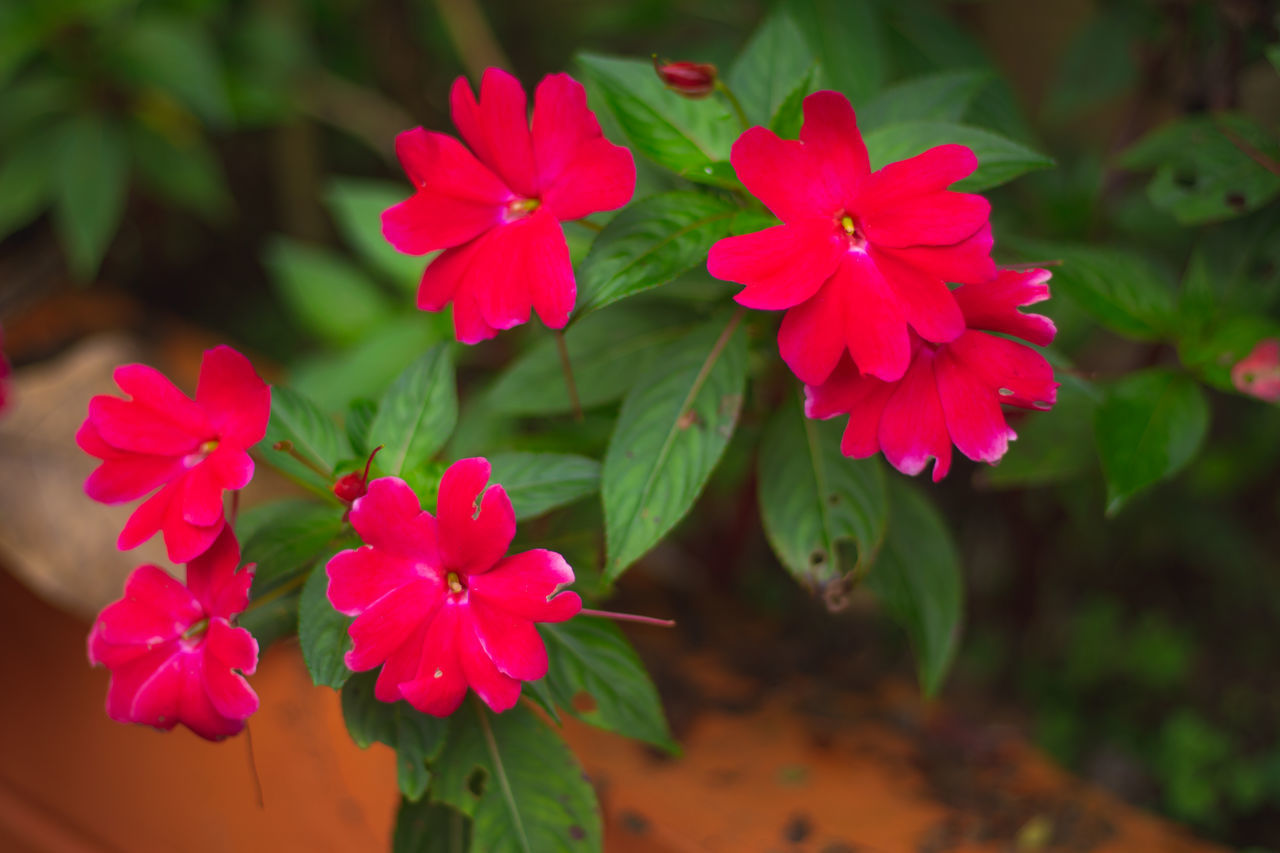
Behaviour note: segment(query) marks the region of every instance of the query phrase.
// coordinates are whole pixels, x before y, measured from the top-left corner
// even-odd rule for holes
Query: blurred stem
[[[328,480],[333,478],[333,473],[324,469],[317,463],[298,452],[291,441],[286,439],[277,442],[273,445],[273,449],[279,451],[284,452],[315,473]]]
[[[577,220],[571,220],[576,224],[598,233],[604,229],[604,226],[587,219],[579,219]]]
[[[1215,126],[1234,146],[1261,166],[1276,175],[1280,175],[1280,163],[1272,159],[1238,134],[1223,122],[1215,120]]]
[[[617,621],[623,621],[662,627],[675,627],[675,620],[632,614],[583,608],[579,611],[579,615],[607,619]]]
[[[724,83],[722,79],[717,79],[715,84],[718,91],[723,94],[731,106],[744,131],[750,128],[751,124],[748,119],[740,101],[730,88]]]
[[[581,423],[584,419],[584,415],[582,410],[565,338],[562,330],[557,329],[553,331],[566,383],[567,390],[575,420]]]
[[[512,68],[511,63],[498,43],[476,0],[437,0],[436,5],[442,21],[465,69],[471,77],[478,79],[487,67]]]
[[[238,615],[242,616],[247,613],[278,599],[299,588],[304,584],[310,573],[304,571],[289,581],[250,601],[246,608]]]

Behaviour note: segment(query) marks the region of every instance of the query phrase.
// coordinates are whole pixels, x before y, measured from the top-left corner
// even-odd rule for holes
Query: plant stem
[[[246,721],[245,730],[245,739],[247,748],[248,758],[252,778],[258,807],[261,811],[265,809],[265,803],[262,785],[257,766],[250,727]]]
[[[622,613],[589,609],[585,608],[579,611],[580,615],[644,624],[662,627],[675,627],[675,620],[652,617],[635,614]]]
[[[1234,146],[1261,166],[1275,174],[1280,176],[1280,163],[1272,159],[1234,131],[1222,121],[1216,121],[1215,126]]]
[[[568,351],[562,330],[553,330],[554,335],[566,383],[567,390],[575,421],[582,422],[584,417]]]
[[[744,131],[750,128],[751,124],[747,117],[740,101],[730,88],[724,83],[722,79],[717,79],[716,84],[716,89],[724,95],[732,108]]]
[[[273,449],[286,453],[313,472],[326,479],[332,479],[333,475],[331,471],[327,471],[322,468],[315,462],[307,458],[297,451],[292,442],[286,439],[277,442],[273,445]]]
[[[267,604],[301,587],[307,579],[309,572],[303,572],[289,581],[252,600],[241,614],[249,612]]]
[[[582,218],[583,219],[572,220],[572,222],[593,231],[598,232],[603,231],[604,226],[592,221],[588,219]]]

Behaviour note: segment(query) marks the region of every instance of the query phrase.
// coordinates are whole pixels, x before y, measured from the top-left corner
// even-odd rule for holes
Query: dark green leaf
[[[814,65],[813,54],[804,35],[784,7],[776,7],[756,30],[728,71],[727,83],[741,102],[749,120],[758,125],[767,125],[791,92],[805,80]]]
[[[1111,387],[1097,412],[1095,427],[1099,453],[1108,488],[1107,513],[1114,514],[1136,493],[1155,483],[1173,476],[1188,463],[1200,447],[1208,428],[1209,410],[1203,391],[1193,379],[1185,374],[1162,368],[1153,368],[1129,375]]]
[[[392,843],[392,853],[465,853],[471,849],[471,820],[458,811],[443,804],[430,802],[424,799],[416,803],[407,799],[402,799],[397,814]]]
[[[1057,400],[1051,412],[1026,412],[1014,424],[1018,437],[999,464],[983,472],[984,482],[996,487],[1028,487],[1068,481],[1092,470],[1096,456],[1092,432],[1080,426],[1092,422],[1100,395],[1094,387],[1085,381],[1061,373]]]
[[[888,87],[857,112],[858,123],[864,133],[879,128],[910,121],[958,122],[962,119],[979,91],[993,79],[993,72],[983,69],[941,72],[914,78]]]
[[[323,477],[284,452],[273,449],[276,442],[290,441],[297,453],[313,462],[322,469],[332,472],[340,460],[351,458],[352,451],[345,435],[332,420],[305,396],[288,387],[274,386],[272,390],[272,406],[266,437],[258,446],[262,458],[282,471],[326,496],[331,496],[332,477]]]
[[[622,298],[663,284],[699,264],[705,264],[708,250],[715,241],[728,235],[733,219],[740,209],[726,200],[695,192],[672,192],[651,197],[632,204],[612,220],[597,237],[577,273],[580,295],[578,314],[582,315]]]
[[[824,76],[832,86],[849,97],[856,108],[870,99],[883,85],[887,72],[887,58],[883,42],[883,26],[875,3],[841,0],[785,0],[781,7],[788,11],[808,40],[812,54],[816,54]]]
[[[259,653],[263,652],[271,645],[295,633],[297,629],[300,597],[300,591],[295,590],[259,606],[255,605],[237,617],[237,625],[250,631],[259,644]]]
[[[331,180],[324,198],[346,242],[354,248],[360,257],[408,294],[416,293],[418,283],[430,258],[404,254],[395,249],[382,234],[381,215],[384,210],[403,201],[412,194],[413,188],[409,184],[344,177]]]
[[[332,251],[279,237],[269,245],[265,259],[276,291],[304,330],[330,343],[341,345],[350,345],[377,328],[389,315],[390,307],[382,293],[360,270]]]
[[[958,554],[945,522],[931,503],[916,489],[898,478],[889,481],[890,527],[881,555],[868,576],[868,584],[891,616],[905,628],[915,651],[920,682],[927,696],[937,692],[956,651],[963,609],[963,585]]]
[[[289,580],[314,564],[318,558],[329,553],[328,547],[342,532],[345,526],[340,509],[330,504],[318,504],[309,501],[289,500],[257,508],[258,512],[267,512],[267,517],[247,536],[242,526],[237,532],[244,538],[242,562],[257,564],[253,593],[258,596]]]
[[[593,789],[581,768],[560,738],[523,705],[501,714],[492,714],[477,701],[468,703],[451,717],[447,742],[434,765],[436,777],[431,786],[431,800],[448,804],[473,817],[473,848],[490,853],[560,853],[564,851],[600,851],[602,843],[601,818]],[[483,782],[483,792],[478,798],[472,789],[476,781]]]
[[[694,100],[687,99],[667,90],[656,75],[650,61],[615,58],[585,53],[576,58],[602,92],[606,107],[613,113],[635,151],[678,174],[705,174],[704,170],[717,161],[728,162],[730,146],[742,130],[722,99],[717,97]]]
[[[556,703],[568,712],[592,725],[651,743],[670,752],[679,750],[670,734],[656,690],[642,663],[621,631],[613,624],[603,619],[580,616],[563,623],[538,625],[547,646],[551,666],[545,680]],[[590,694],[595,706],[589,711],[579,711],[573,701],[581,693]]]
[[[193,211],[214,222],[222,219],[231,207],[231,197],[226,188],[226,179],[217,160],[208,146],[198,137],[171,139],[141,124],[130,126],[130,140],[134,166],[145,185],[164,199]]]
[[[54,127],[25,136],[0,159],[0,219],[0,239],[29,223],[46,208],[52,199],[56,168],[58,164],[57,152],[58,130]]]
[[[441,753],[449,727],[449,720],[431,716],[418,711],[404,701],[389,703],[379,701],[374,694],[377,672],[353,674],[341,689],[341,701],[344,719],[350,735],[357,745],[364,748],[377,740],[396,750],[398,781],[402,794],[411,801],[421,800],[432,778],[431,765]]]
[[[377,412],[377,403],[371,400],[361,398],[353,401],[348,406],[345,421],[346,434],[353,450],[358,457],[366,456],[374,449],[368,445],[369,430]]]
[[[591,314],[572,324],[564,334],[581,406],[590,408],[619,400],[647,368],[662,348],[687,330],[687,312],[660,305],[632,304],[622,308]],[[496,412],[509,415],[550,414],[570,412],[571,406],[556,343],[548,335],[515,361],[498,379],[486,396],[486,402]]]
[[[73,272],[79,277],[88,278],[95,273],[116,229],[125,206],[128,177],[128,153],[123,131],[110,120],[90,114],[83,114],[63,124],[58,146],[58,165],[54,178],[54,221]]]
[[[353,619],[336,611],[327,598],[328,581],[326,568],[323,562],[314,568],[303,586],[299,608],[298,634],[303,657],[315,685],[340,689],[352,674],[344,662],[344,655],[353,646],[347,631]]]
[[[606,574],[612,580],[655,545],[691,508],[732,435],[742,403],[747,367],[747,349],[744,331],[735,327],[738,314],[727,326],[721,319],[696,330],[671,346],[625,397],[603,466],[602,483],[608,555]]]
[[[845,418],[817,421],[806,418],[794,398],[772,417],[765,431],[760,449],[758,494],[765,533],[780,561],[802,583],[814,590],[842,577],[852,566],[841,566],[838,543],[849,542],[857,544],[859,563],[871,564],[885,534],[888,512],[883,474],[876,459],[856,460],[843,457],[840,448]]]
[[[1083,29],[1073,37],[1059,66],[1057,78],[1046,100],[1046,112],[1052,116],[1067,117],[1120,95],[1133,86],[1137,78],[1137,68],[1132,54],[1135,38],[1127,19],[1117,7],[1109,7],[1091,17]]]
[[[910,121],[883,127],[868,133],[864,137],[874,169],[878,169],[888,163],[907,159],[935,146],[954,143],[968,146],[976,155],[980,165],[975,173],[954,185],[954,189],[973,192],[1000,185],[1030,171],[1053,167],[1052,159],[1008,138],[981,128],[941,121]]]
[[[599,490],[600,464],[595,460],[574,454],[513,452],[489,455],[492,468],[491,482],[502,485],[512,502],[517,520],[523,520],[536,517],[556,508],[573,502]]]
[[[123,29],[124,39],[119,46],[127,72],[139,86],[158,88],[169,92],[210,123],[221,124],[230,118],[230,112],[216,48],[206,33],[193,21],[174,16],[151,15],[133,22]]]
[[[368,440],[375,445],[381,444],[385,447],[375,460],[375,465],[384,472],[398,476],[427,462],[447,441],[457,421],[457,397],[451,349],[447,343],[434,347],[407,368],[395,381],[380,401],[378,411],[369,429]]]
[[[797,139],[803,124],[803,100],[817,88],[821,75],[821,70],[815,65],[791,90],[778,106],[768,124],[769,128],[783,139]]]

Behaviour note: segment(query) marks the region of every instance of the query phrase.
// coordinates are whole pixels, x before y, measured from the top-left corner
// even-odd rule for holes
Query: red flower
[[[88,637],[89,662],[104,665],[111,671],[106,707],[109,717],[118,722],[143,724],[167,730],[181,723],[205,739],[218,740],[239,732],[260,703],[241,673],[252,675],[257,666],[258,643],[245,628],[233,627],[229,620],[246,608],[254,567],[236,570],[240,556],[238,544],[228,527],[209,549],[188,564],[186,587],[155,565],[142,565],[127,578],[122,599],[106,607],[97,618]]]
[[[375,480],[351,508],[350,519],[366,546],[337,553],[327,564],[329,600],[338,611],[357,617],[348,630],[354,644],[345,661],[352,670],[361,671],[383,665],[375,686],[375,697],[388,703],[404,698],[422,712],[445,717],[459,706],[469,686],[496,712],[513,708],[521,692],[521,682],[544,677],[548,664],[546,648],[533,623],[566,621],[582,608],[578,594],[556,590],[574,579],[573,571],[560,554],[540,549],[504,557],[515,533],[515,518],[509,498],[499,484],[485,490],[491,467],[483,457],[458,461],[445,472],[440,484],[437,517],[421,510],[417,496],[405,482],[392,476]]]
[[[1232,380],[1237,390],[1267,402],[1280,402],[1280,340],[1272,338],[1260,341],[1250,353],[1234,365],[1231,372]]]
[[[136,547],[162,529],[170,561],[188,562],[208,549],[224,527],[223,491],[243,488],[253,477],[254,464],[246,450],[264,436],[270,412],[270,390],[243,355],[224,345],[204,352],[195,401],[191,400],[155,369],[138,363],[119,367],[113,375],[117,384],[132,400],[99,394],[90,400],[88,417],[77,434],[77,443],[86,452],[104,461],[87,479],[84,490],[92,499],[109,504],[133,501],[160,487],[160,491],[141,504],[127,522],[117,542],[121,551]]]
[[[976,330],[981,329],[1013,335],[1042,346],[1050,344],[1057,330],[1047,317],[1020,313],[1017,307],[1048,299],[1047,270],[1018,272],[1006,270],[988,282],[964,285],[954,293],[969,328],[953,341],[936,345],[913,335],[911,364],[901,380],[888,382],[860,374],[849,358],[844,358],[826,383],[806,387],[806,415],[820,420],[848,413],[850,418],[841,443],[844,455],[865,459],[881,450],[896,469],[913,476],[923,470],[930,458],[934,459],[933,481],[940,481],[950,469],[952,443],[969,458],[994,464],[1006,453],[1008,441],[1017,437],[1006,423],[1000,404],[1047,411],[1057,399],[1052,367],[1037,351],[1008,339]]]
[[[805,384],[821,384],[832,372],[847,349],[860,370],[889,382],[903,377],[914,352],[908,326],[929,343],[955,340],[965,329],[964,319],[946,282],[978,282],[994,276],[988,203],[980,196],[945,189],[977,168],[976,155],[963,145],[944,145],[873,172],[849,101],[837,92],[821,91],[806,97],[800,140],[782,140],[766,128],[752,127],[732,146],[731,161],[740,180],[784,223],[761,231],[723,239],[711,248],[707,269],[715,277],[747,285],[735,298],[744,306],[767,310],[787,309],[778,337],[782,357]]]
[[[706,97],[715,91],[718,73],[715,64],[686,61],[666,62],[660,63],[656,55],[653,58],[654,69],[664,85],[669,89],[687,98],[696,99]]]
[[[623,206],[634,194],[635,168],[630,152],[607,141],[586,102],[585,88],[566,74],[549,75],[537,86],[531,128],[525,94],[516,77],[492,67],[485,72],[478,104],[465,77],[457,79],[450,94],[453,120],[469,149],[448,135],[416,128],[400,134],[396,142],[397,154],[417,193],[382,213],[383,234],[396,249],[412,255],[444,250],[427,268],[419,286],[418,307],[437,312],[452,301],[457,339],[473,344],[528,321],[531,307],[550,328],[564,328],[576,300],[576,284],[560,222]]]

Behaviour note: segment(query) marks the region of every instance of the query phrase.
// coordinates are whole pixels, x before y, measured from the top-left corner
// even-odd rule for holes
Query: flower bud
[[[1280,340],[1272,338],[1260,341],[1248,356],[1242,359],[1232,368],[1231,375],[1233,383],[1239,391],[1267,402],[1280,402]]]
[[[660,63],[655,54],[652,61],[656,72],[667,88],[685,97],[694,99],[706,97],[715,90],[717,79],[717,67],[709,63],[697,63],[689,61],[667,62]]]
[[[381,444],[372,451],[367,460],[363,472],[351,472],[338,478],[332,488],[333,493],[342,501],[349,504],[366,494],[369,471],[373,458],[382,448]]]

